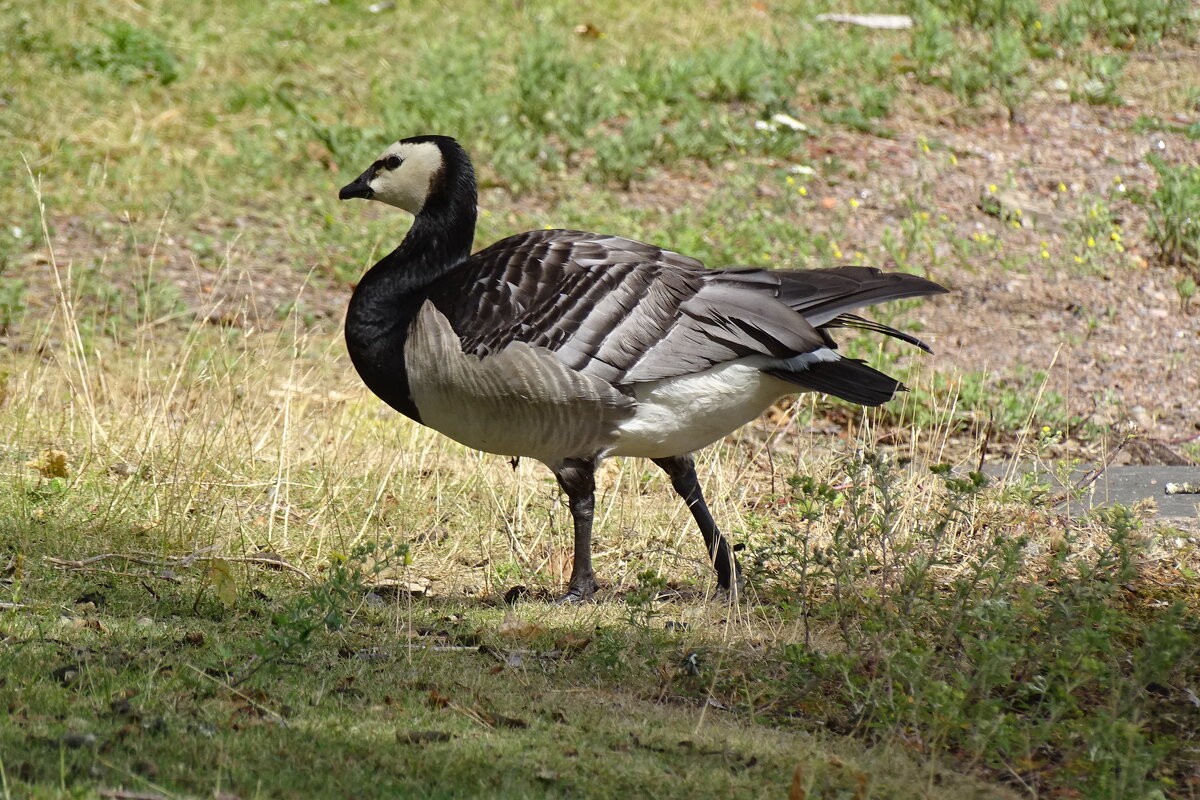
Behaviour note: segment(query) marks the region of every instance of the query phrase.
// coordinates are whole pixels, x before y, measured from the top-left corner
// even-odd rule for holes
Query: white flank
[[[780,397],[801,391],[799,387],[768,375],[746,359],[717,366],[700,373],[639,385],[634,389],[638,404],[634,416],[618,426],[618,438],[609,455],[657,458],[693,452],[722,438],[760,415]]]

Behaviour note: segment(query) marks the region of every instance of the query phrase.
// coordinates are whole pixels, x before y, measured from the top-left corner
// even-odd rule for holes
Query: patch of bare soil
[[[985,234],[1020,252],[1038,254],[1017,269],[1000,259],[976,258],[968,268],[932,276],[954,290],[921,315],[940,362],[966,369],[1010,374],[1019,368],[1048,372],[1047,389],[1063,396],[1068,411],[1105,428],[1132,422],[1144,442],[1128,448],[1120,460],[1147,463],[1188,463],[1175,448],[1200,438],[1200,310],[1183,306],[1174,284],[1184,273],[1156,263],[1154,247],[1148,239],[1145,208],[1114,187],[1153,189],[1157,179],[1144,157],[1151,150],[1176,163],[1197,163],[1200,147],[1180,134],[1131,132],[1141,111],[1047,102],[1026,110],[1023,124],[1013,125],[994,117],[967,130],[946,126],[917,128],[908,135],[940,140],[958,153],[957,164],[940,161],[932,176],[918,174],[930,164],[914,167],[913,146],[864,136],[835,136],[821,146],[872,163],[868,179],[882,199],[876,214],[854,215],[864,242],[874,243],[897,216],[882,198],[902,196],[904,186],[921,180],[934,214],[945,215],[964,237]],[[1086,235],[1071,226],[1086,219],[1088,202],[1105,196],[1120,226],[1125,254],[1107,259],[1101,271],[1079,268],[1070,253],[1085,246]],[[1018,228],[980,208],[992,185],[1021,198],[1033,222]],[[1039,257],[1043,244],[1051,259]]]
[[[813,229],[845,227],[848,235],[838,244],[849,260],[852,252],[877,253],[886,231],[896,232],[917,207],[962,240],[992,241],[995,255],[977,255],[964,264],[942,243],[936,267],[916,255],[912,261],[953,291],[921,309],[922,337],[934,347],[938,365],[1007,376],[1019,371],[1048,373],[1045,391],[1062,396],[1067,412],[1112,433],[1109,443],[1135,434],[1113,463],[1190,464],[1179,446],[1200,440],[1200,308],[1184,306],[1174,285],[1186,273],[1157,263],[1144,206],[1130,198],[1136,190],[1151,192],[1158,180],[1145,155],[1154,151],[1171,163],[1197,164],[1200,145],[1177,132],[1134,133],[1136,119],[1148,110],[1134,106],[1111,108],[1044,99],[1029,105],[1014,125],[1002,113],[978,114],[969,126],[947,119],[931,122],[926,98],[924,111],[901,112],[886,121],[890,138],[829,128],[796,160],[813,165],[835,161],[844,165],[844,178],[809,183],[810,201],[796,221]],[[1088,208],[1100,198],[1120,227],[1124,253],[1117,254],[1107,239],[1095,245],[1110,254],[1087,267],[1076,263],[1073,254],[1086,247]],[[705,188],[672,186],[667,175],[641,185],[639,202],[650,204],[697,202]],[[1024,210],[1018,223],[983,209],[993,196]],[[1105,455],[1094,446],[1071,449],[1071,454],[1100,459]],[[1183,62],[1200,76],[1200,55],[1192,54]],[[775,194],[777,187],[762,186],[759,194]],[[894,265],[886,260],[870,262],[885,269]]]

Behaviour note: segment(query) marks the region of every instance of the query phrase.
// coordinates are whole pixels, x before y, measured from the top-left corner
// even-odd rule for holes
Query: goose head
[[[452,138],[436,136],[420,136],[397,141],[385,149],[381,156],[357,178],[339,191],[339,199],[360,198],[379,201],[402,209],[417,216],[426,205],[430,197],[442,190],[447,178],[447,167],[458,161],[455,157],[463,151]]]

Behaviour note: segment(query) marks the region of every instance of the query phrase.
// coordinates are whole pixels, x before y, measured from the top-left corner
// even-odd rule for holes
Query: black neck
[[[419,413],[410,395],[404,352],[409,327],[435,282],[461,265],[470,255],[476,219],[476,189],[473,172],[465,154],[455,144],[449,153],[444,151],[446,162],[442,170],[434,176],[429,197],[399,247],[377,263],[363,276],[352,296],[346,318],[345,332],[350,356],[362,379],[373,392],[394,408],[419,422]]]

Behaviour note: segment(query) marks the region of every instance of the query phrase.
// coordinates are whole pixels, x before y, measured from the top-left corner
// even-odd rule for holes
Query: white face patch
[[[387,148],[380,158],[381,166],[369,185],[373,193],[372,199],[395,206],[416,215],[424,205],[430,189],[432,178],[443,166],[442,152],[434,142],[406,143],[397,142]],[[399,158],[399,165],[389,168]]]

